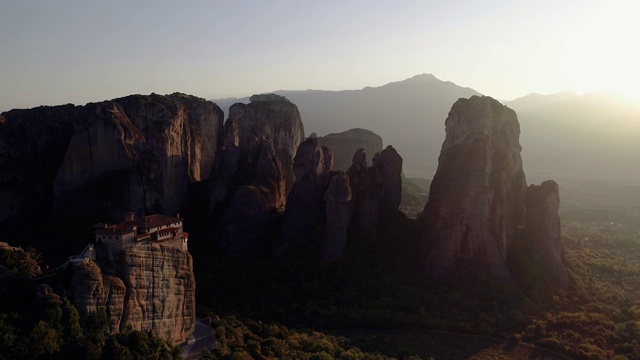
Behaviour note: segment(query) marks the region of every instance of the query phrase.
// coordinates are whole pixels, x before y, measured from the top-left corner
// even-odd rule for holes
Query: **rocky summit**
[[[352,164],[346,173],[350,179],[350,185],[354,194],[352,203],[353,225],[360,235],[374,241],[377,237],[377,226],[382,212],[397,211],[401,196],[401,176],[403,159],[390,144],[382,151],[373,155],[372,167],[367,167],[366,153],[365,149],[358,149],[352,157]]]
[[[365,129],[355,128],[339,133],[333,133],[317,138],[320,144],[329,148],[333,154],[334,158],[334,170],[347,171],[352,164],[352,156],[358,149],[362,148],[367,154],[374,154],[383,150],[383,141],[381,137],[373,132]]]
[[[561,224],[558,212],[560,201],[558,184],[554,181],[550,180],[544,182],[540,185],[530,185],[526,191],[526,206],[525,225],[523,233],[522,253],[528,255],[527,263],[536,273],[536,277],[561,287],[569,286],[569,278],[565,267],[568,263],[561,240]]]
[[[332,176],[333,157],[329,149],[320,145],[317,138],[309,138],[299,145],[293,163],[293,169],[296,179],[293,187],[287,198],[286,206],[279,238],[274,245],[273,254],[274,258],[282,258],[291,246],[305,241],[308,237],[314,226],[325,223],[325,207],[323,196],[330,184]]]
[[[237,122],[238,127],[239,147],[243,149],[251,147],[251,142],[264,136],[272,142],[285,171],[287,193],[291,189],[294,179],[293,174],[289,169],[298,146],[304,139],[304,129],[298,107],[282,96],[271,94],[252,95],[249,104],[236,103],[229,108],[229,120]]]
[[[171,343],[181,343],[193,332],[195,325],[195,281],[192,258],[187,249],[187,234],[182,231],[183,219],[160,215],[151,215],[117,225],[103,224],[96,225],[96,240],[82,256],[72,257],[69,266],[73,268],[70,286],[73,299],[84,322],[90,314],[105,308],[109,321],[111,333],[123,332],[128,329],[152,331]]]
[[[236,103],[229,109],[229,118],[225,121],[224,144],[221,159],[212,176],[210,191],[210,218],[223,218],[220,246],[222,250],[231,255],[238,256],[260,255],[266,246],[261,240],[272,218],[284,209],[288,192],[291,188],[295,177],[293,165],[293,155],[304,137],[304,130],[297,107],[283,97],[271,94],[253,96],[249,104]]]
[[[174,213],[178,211],[187,197],[188,184],[208,179],[216,158],[222,135],[222,112],[215,104],[196,97],[176,93],[164,96],[154,94],[147,96],[135,95],[83,106],[67,105],[10,111],[3,114],[4,120],[0,127],[0,188],[0,220],[18,219],[53,210],[59,215],[66,214],[70,217],[89,214],[121,220],[121,215],[130,210],[140,214],[157,212]]]
[[[490,97],[473,96],[469,99],[460,99],[453,106],[446,120],[446,136],[439,158],[439,165],[431,185],[429,197],[421,219],[424,227],[423,239],[429,252],[426,263],[426,271],[430,276],[439,277],[451,274],[457,267],[468,268],[495,278],[510,280],[511,276],[507,264],[508,252],[513,242],[517,240],[519,226],[523,224],[526,183],[520,155],[521,149],[519,142],[520,127],[515,112]]]

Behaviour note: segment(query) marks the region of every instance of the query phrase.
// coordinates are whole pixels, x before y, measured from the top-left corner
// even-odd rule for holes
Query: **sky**
[[[607,91],[640,101],[640,49],[637,38],[640,33],[640,1],[559,0],[511,1],[414,1],[338,0],[130,1],[0,0],[0,110],[69,103],[82,104],[134,94],[182,92],[210,99],[280,90],[322,89],[327,90],[359,89],[405,79],[421,73],[431,73],[437,77],[500,99],[510,100],[534,92],[538,93]]]

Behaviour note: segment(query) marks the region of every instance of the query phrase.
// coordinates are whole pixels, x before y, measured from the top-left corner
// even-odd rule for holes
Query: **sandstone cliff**
[[[187,185],[208,178],[212,170],[222,135],[222,113],[214,104],[197,98],[180,94],[164,96],[153,95],[147,96],[134,95],[101,103],[89,104],[82,108],[82,115],[74,121],[74,133],[54,182],[55,207],[74,207],[77,190],[87,190],[99,203],[110,202],[111,218],[117,218],[130,209],[140,214],[150,211],[172,213],[180,210],[187,196]],[[107,191],[109,198],[105,199],[95,195]],[[72,204],[67,203],[72,198]]]
[[[451,274],[456,268],[471,269],[477,273],[508,281],[512,278],[507,266],[508,249],[518,236],[518,228],[523,224],[526,183],[521,160],[519,139],[520,129],[515,112],[491,98],[474,96],[469,99],[460,99],[453,106],[446,121],[446,137],[441,149],[438,168],[431,185],[428,202],[425,207],[421,220],[425,228],[424,241],[429,249],[425,270],[430,276],[439,277]]]
[[[98,248],[98,263],[87,261],[75,271],[71,280],[72,295],[82,319],[101,308],[105,308],[110,324],[110,332],[115,333],[124,331],[130,327],[136,330],[152,330],[161,337],[173,343],[183,342],[194,330],[196,318],[195,309],[195,282],[191,256],[187,251],[170,244],[154,243],[139,243],[125,248],[118,256],[115,262],[100,261],[100,248]]]
[[[280,235],[274,247],[274,257],[279,258],[285,255],[289,247],[302,244],[313,247],[314,243],[321,244],[319,254],[324,260],[335,261],[341,258],[346,248],[348,230],[353,227],[360,235],[375,242],[381,214],[397,211],[401,194],[401,181],[402,159],[391,146],[374,155],[373,165],[367,168],[366,153],[364,149],[358,149],[352,157],[352,165],[346,173],[341,171],[332,171],[333,156],[328,148],[320,145],[318,139],[310,137],[299,146],[294,162],[296,181],[288,197]],[[323,228],[322,237],[316,232]]]
[[[352,158],[354,153],[361,148],[368,154],[374,154],[380,152],[383,148],[383,141],[381,137],[373,132],[365,129],[356,128],[339,133],[333,133],[317,138],[320,144],[330,149],[334,157],[334,170],[347,171],[352,164]]]
[[[371,167],[367,167],[366,153],[365,149],[358,149],[353,156],[352,165],[346,173],[350,179],[350,185],[354,194],[351,207],[353,214],[353,224],[360,234],[366,238],[374,241],[377,237],[377,226],[382,212],[393,212],[398,210],[402,192],[402,183],[401,176],[403,159],[390,144],[384,150],[373,155],[373,163]]]
[[[352,199],[352,191],[349,182],[349,177],[343,173],[338,173],[332,177],[330,184],[324,195],[324,199],[326,210],[326,220],[324,246],[322,256],[325,260],[332,261],[337,261],[344,253],[347,243],[347,233],[351,220],[350,203]]]
[[[237,122],[238,146],[242,149],[249,149],[255,138],[267,137],[272,142],[285,171],[286,185],[286,193],[291,189],[294,179],[293,174],[289,169],[298,146],[304,139],[304,127],[297,106],[282,96],[272,94],[252,95],[249,104],[236,103],[229,108],[229,120]]]
[[[320,145],[316,138],[309,138],[299,145],[293,163],[293,169],[296,181],[287,198],[285,211],[279,237],[274,245],[273,254],[275,258],[282,258],[291,246],[305,242],[315,227],[325,223],[326,209],[323,197],[330,183],[332,176],[333,157],[329,149]]]
[[[439,166],[431,185],[428,202],[420,219],[424,227],[423,240],[427,248],[426,273],[432,277],[439,278],[455,274],[474,274],[512,283],[517,281],[525,285],[551,285],[566,287],[569,283],[563,246],[560,239],[559,200],[559,187],[553,180],[527,188],[520,155],[521,148],[519,142],[520,128],[515,112],[491,98],[474,96],[469,99],[460,99],[453,106],[446,121],[446,136],[439,159]]]
[[[373,164],[372,168],[376,173],[375,177],[381,194],[381,204],[382,208],[392,211],[398,210],[402,195],[402,173],[403,159],[393,147],[390,145],[383,150],[375,154],[372,160]]]
[[[561,240],[561,225],[558,213],[560,200],[559,195],[559,188],[556,182],[550,180],[544,182],[540,185],[530,185],[526,192],[526,205],[525,226],[523,232],[523,242],[520,257],[527,259],[527,265],[531,267],[528,271],[536,271],[535,276],[546,283],[552,283],[561,287],[569,286],[569,278],[565,267],[568,263]]]
[[[251,98],[251,104],[235,104],[230,108],[229,117],[225,124],[224,145],[221,164],[214,173],[211,184],[210,199],[210,217],[223,219],[220,242],[220,248],[227,253],[236,256],[245,256],[258,253],[267,245],[262,241],[273,217],[279,212],[284,210],[287,194],[295,178],[292,165],[292,156],[305,135],[299,113],[295,105],[282,97],[267,95],[256,95]]]
[[[209,178],[222,137],[222,112],[215,104],[196,97],[179,94],[163,96],[153,94],[148,96],[135,95],[83,106],[63,105],[5,112],[0,127],[0,221],[29,216],[32,221],[34,214],[48,213],[54,208],[58,214],[68,213],[69,217],[91,213],[118,219],[130,209],[138,213],[160,212],[173,213],[180,209],[187,195],[187,185]]]
[[[0,125],[0,221],[9,223],[18,218],[27,216],[34,218],[46,212],[52,205],[53,192],[52,185],[56,176],[58,168],[62,163],[70,140],[73,135],[73,120],[80,112],[77,106],[70,105],[64,105],[55,107],[40,107],[28,110],[13,110],[3,113]]]

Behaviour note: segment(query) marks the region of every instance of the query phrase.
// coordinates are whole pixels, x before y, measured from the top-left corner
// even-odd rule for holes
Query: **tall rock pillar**
[[[523,239],[523,254],[528,257],[527,265],[529,269],[522,269],[530,273],[534,271],[536,279],[562,287],[569,286],[569,278],[565,267],[567,261],[561,239],[561,225],[558,211],[560,202],[558,185],[554,180],[544,181],[541,185],[530,185],[526,192],[526,206],[525,225]]]
[[[519,142],[520,127],[515,112],[490,97],[473,96],[469,99],[459,99],[453,106],[446,120],[446,136],[439,158],[439,166],[432,182],[428,202],[421,217],[424,227],[423,239],[428,249],[426,272],[431,277],[443,277],[451,274],[458,268],[466,268],[491,277],[510,281],[511,276],[507,268],[507,253],[511,244],[518,236],[518,231],[523,222],[526,184],[520,155],[521,149]]]

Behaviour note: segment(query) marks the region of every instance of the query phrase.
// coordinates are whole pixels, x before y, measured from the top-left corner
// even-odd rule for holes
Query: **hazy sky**
[[[428,73],[501,99],[512,99],[531,92],[548,93],[569,90],[580,92],[612,90],[640,100],[640,50],[638,46],[640,5],[638,1],[557,0],[507,1],[350,1],[346,0],[248,1],[54,1],[0,0],[0,110],[44,104],[83,103],[139,93],[170,93],[179,91],[207,98],[245,95],[279,89],[355,89],[404,79],[420,73]]]

